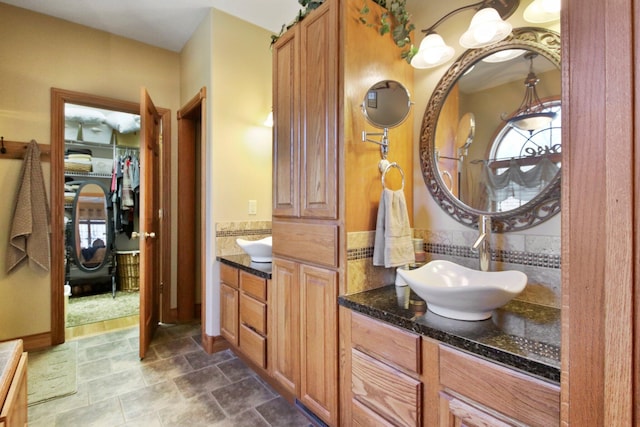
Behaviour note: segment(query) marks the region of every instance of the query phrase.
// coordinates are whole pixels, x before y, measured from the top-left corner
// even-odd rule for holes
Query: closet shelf
[[[112,175],[111,174],[107,174],[91,172],[69,172],[65,171],[65,176],[72,177],[81,177],[102,178],[106,178],[111,179]]]

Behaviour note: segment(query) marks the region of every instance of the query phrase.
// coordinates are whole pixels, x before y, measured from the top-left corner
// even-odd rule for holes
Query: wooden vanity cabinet
[[[27,376],[28,354],[23,351],[23,345],[22,340],[15,340],[4,344],[8,347],[11,346],[12,350],[3,362],[5,365],[0,367],[0,427],[22,427],[27,426],[28,420],[28,415]]]
[[[221,335],[237,350],[259,367],[266,370],[268,360],[267,356],[268,318],[267,290],[270,281],[228,265],[220,263],[221,287],[221,317],[220,321]]]
[[[458,350],[421,335],[415,334],[340,306],[341,392],[341,419],[343,425],[364,426],[379,425],[441,427],[479,426],[557,426],[560,422],[560,397],[559,386]]]
[[[362,130],[371,130],[360,110],[360,104],[369,87],[381,78],[397,79],[412,88],[413,70],[400,56],[401,51],[390,37],[381,37],[375,28],[368,28],[361,23],[362,0],[327,0],[279,37],[273,47],[273,201],[272,205],[273,269],[273,291],[270,302],[272,321],[271,370],[281,385],[292,391],[302,405],[330,426],[339,426],[338,312],[337,295],[347,291],[347,232],[369,230],[368,225],[378,201],[378,195],[361,189],[379,185],[379,147],[361,142]],[[383,10],[378,4],[369,4],[371,21],[382,19]],[[411,149],[395,151],[405,165],[412,164]],[[406,127],[408,136],[413,125],[408,121]],[[401,141],[405,134],[397,133]],[[411,187],[405,190],[410,196]]]
[[[425,426],[423,410],[423,396],[431,394],[426,390],[422,372],[423,350],[422,339],[420,335],[408,332],[347,309],[340,306],[341,346],[343,359],[342,386],[342,408],[341,415],[344,425]]]
[[[242,352],[246,356],[261,368],[267,369],[267,280],[248,273],[244,271],[240,271],[239,338],[239,347]]]
[[[440,401],[441,420],[440,427],[451,427],[463,425],[476,426],[517,426],[522,425],[546,427],[560,425],[560,391],[558,386],[441,344],[439,352],[441,394]]]

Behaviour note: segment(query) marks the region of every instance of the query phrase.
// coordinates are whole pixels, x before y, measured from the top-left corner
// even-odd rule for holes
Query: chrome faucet
[[[479,215],[478,220],[478,224],[479,236],[472,246],[473,249],[478,251],[479,259],[479,269],[482,271],[489,271],[491,262],[490,238],[491,228],[491,218],[487,215]]]

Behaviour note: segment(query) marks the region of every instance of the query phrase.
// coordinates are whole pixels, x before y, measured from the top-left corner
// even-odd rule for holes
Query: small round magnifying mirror
[[[410,111],[411,105],[410,95],[407,89],[399,82],[392,80],[384,80],[378,82],[369,88],[365,95],[362,105],[363,112],[368,122],[374,126],[381,128],[392,128],[400,125],[408,116]]]

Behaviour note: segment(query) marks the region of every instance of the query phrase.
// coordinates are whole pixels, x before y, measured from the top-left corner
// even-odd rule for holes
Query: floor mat
[[[139,292],[119,292],[116,293],[116,298],[113,298],[111,293],[79,297],[75,297],[70,298],[67,310],[67,327],[72,327],[112,319],[139,314]]]
[[[56,398],[66,396],[77,392],[77,342],[71,341],[51,348],[46,350],[28,353],[28,373],[27,377],[28,403],[29,406]]]

